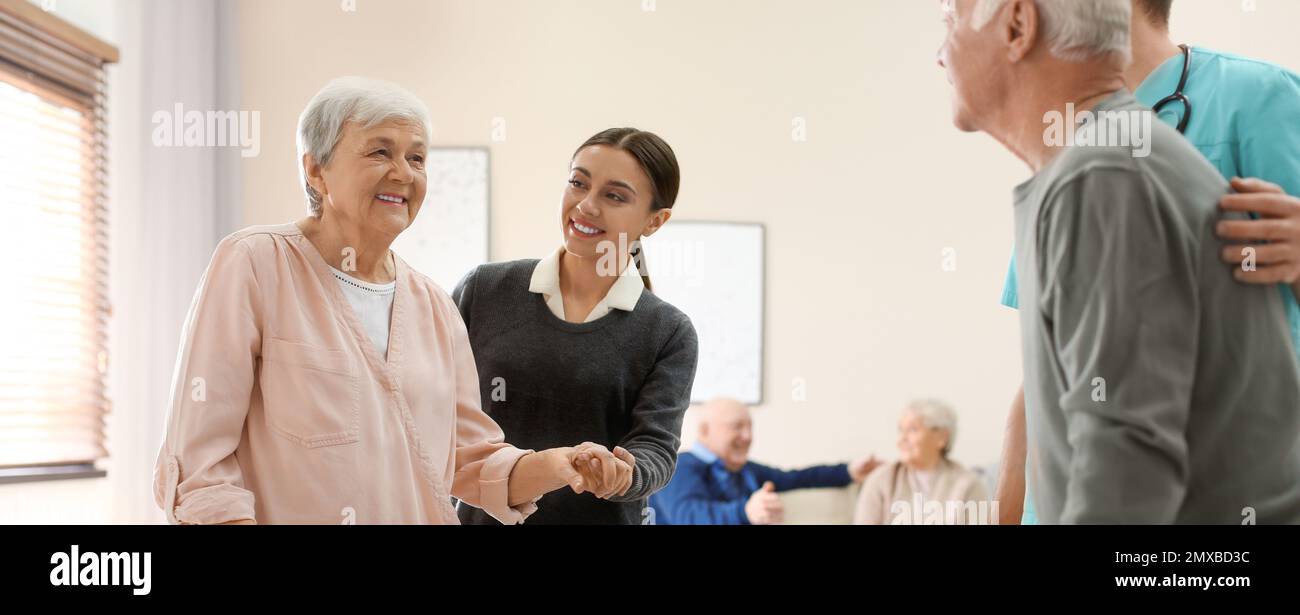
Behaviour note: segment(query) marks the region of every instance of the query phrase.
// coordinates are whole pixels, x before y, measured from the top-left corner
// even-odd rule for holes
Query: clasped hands
[[[613,451],[602,445],[590,442],[585,442],[576,446],[563,449],[565,467],[561,470],[566,482],[575,493],[580,494],[589,492],[602,500],[625,495],[632,485],[636,458],[624,448],[616,446]]]

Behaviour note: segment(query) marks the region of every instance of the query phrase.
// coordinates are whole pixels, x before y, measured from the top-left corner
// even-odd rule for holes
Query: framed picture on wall
[[[488,148],[472,147],[434,147],[429,149],[426,159],[427,191],[422,207],[414,223],[395,240],[393,250],[417,270],[429,277],[450,294],[461,278],[478,265],[487,262],[490,254],[490,154]]]
[[[763,401],[765,298],[765,227],[759,223],[674,221],[643,241],[646,265],[656,294],[687,314],[691,318],[699,339],[699,363],[692,393],[692,402],[697,403],[721,396],[731,397],[753,406]]]

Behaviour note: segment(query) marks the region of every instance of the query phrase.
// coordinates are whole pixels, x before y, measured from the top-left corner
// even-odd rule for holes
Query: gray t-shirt
[[[1028,472],[1039,518],[1045,523],[1300,523],[1300,374],[1280,296],[1273,287],[1235,283],[1214,233],[1220,197],[1230,190],[1217,171],[1173,129],[1156,120],[1149,126],[1150,155],[1136,158],[1132,147],[1069,146],[1014,193],[1029,447]],[[1126,91],[1119,91],[1093,111],[1141,112],[1146,110]],[[1097,128],[1094,121],[1079,127],[1080,135]]]

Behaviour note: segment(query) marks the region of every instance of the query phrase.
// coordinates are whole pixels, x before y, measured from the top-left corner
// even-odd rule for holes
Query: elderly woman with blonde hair
[[[899,460],[876,469],[864,480],[855,514],[854,524],[882,525],[887,524],[985,524],[991,522],[987,490],[978,475],[953,461],[949,457],[956,434],[956,414],[950,406],[937,400],[919,400],[908,405],[899,421]]]
[[[537,451],[521,450],[504,442],[502,430],[481,408],[477,372],[464,322],[448,294],[389,250],[390,243],[414,221],[426,194],[425,158],[431,124],[424,103],[394,83],[343,77],[327,84],[308,104],[298,123],[299,170],[311,212],[296,223],[248,228],[221,240],[199,285],[183,330],[165,436],[155,469],[154,497],[171,523],[457,523],[452,497],[479,508],[506,524],[523,522],[543,494],[567,486],[604,495],[615,487],[602,485],[603,464],[615,460],[603,446],[587,444]]]

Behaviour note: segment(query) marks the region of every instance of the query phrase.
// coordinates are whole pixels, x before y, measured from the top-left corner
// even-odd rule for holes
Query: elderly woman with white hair
[[[950,406],[937,400],[919,400],[908,405],[899,422],[899,460],[876,469],[864,481],[855,513],[854,524],[882,525],[933,524],[984,524],[992,522],[989,509],[987,490],[978,475],[953,461],[949,457],[956,434],[956,414]]]
[[[298,126],[299,163],[311,214],[295,223],[244,229],[220,241],[197,291],[183,330],[164,442],[156,464],[155,498],[171,523],[458,523],[451,497],[481,508],[503,523],[523,522],[543,494],[563,487],[599,489],[601,471],[586,464],[574,469],[580,454],[612,459],[607,451],[584,446],[528,451],[505,444],[500,427],[481,410],[476,369],[464,323],[449,295],[390,251],[390,243],[416,219],[426,192],[424,160],[431,127],[426,108],[414,95],[391,83],[343,77],[327,84],[307,105]]]

